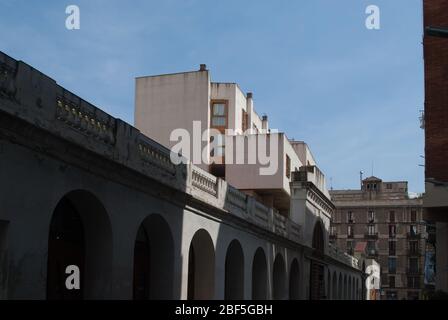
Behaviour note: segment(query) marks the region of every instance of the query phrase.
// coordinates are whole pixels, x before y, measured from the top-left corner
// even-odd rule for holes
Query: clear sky
[[[420,166],[424,152],[423,131],[419,127],[419,111],[424,107],[422,32],[422,0],[345,0],[245,1],[178,0],[150,1],[146,0],[118,1],[107,0],[61,1],[0,0],[0,50],[33,66],[56,80],[59,84],[109,113],[132,124],[134,104],[134,78],[138,76],[196,70],[200,63],[206,63],[211,72],[213,81],[238,82],[243,90],[253,92],[257,113],[268,114],[271,127],[287,133],[288,137],[308,142],[322,170],[335,189],[359,188],[359,170],[364,170],[366,176],[373,174],[385,180],[408,180],[410,192],[424,191],[424,168]],[[77,4],[81,12],[81,29],[69,31],[65,27],[66,5]],[[365,9],[371,3],[381,9],[381,30],[368,30],[365,26]]]

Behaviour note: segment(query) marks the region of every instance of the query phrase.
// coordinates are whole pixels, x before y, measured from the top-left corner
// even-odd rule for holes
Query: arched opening
[[[348,300],[352,300],[352,279],[350,276],[348,279]]]
[[[338,287],[338,299],[341,300],[343,299],[343,284],[342,275],[340,272],[339,276]]]
[[[291,265],[290,271],[289,282],[289,294],[290,300],[298,300],[299,298],[299,265],[297,259],[294,259]]]
[[[359,280],[357,277],[356,282],[355,288],[356,288],[355,294],[355,298],[356,300],[360,300],[359,293]]]
[[[266,300],[268,297],[267,283],[268,279],[267,266],[266,257],[263,248],[258,248],[255,253],[252,266],[252,300]]]
[[[173,293],[174,252],[174,244],[170,228],[166,221],[160,215],[152,214],[143,221],[138,230],[134,248],[134,281],[133,286],[134,290],[133,295],[134,299],[138,300],[153,299],[173,299]]]
[[[100,299],[109,296],[112,256],[112,236],[110,222],[106,211],[100,201],[93,195],[86,191],[79,190],[68,193],[59,201],[54,210],[50,223],[48,249],[47,276],[47,299],[56,300],[81,299]],[[67,267],[73,265],[79,269],[79,289],[69,290],[66,286],[66,280],[70,275],[72,284],[77,284],[76,273],[66,274]]]
[[[343,299],[346,300],[347,300],[347,276],[345,275],[344,274],[343,290]]]
[[[313,237],[312,246],[315,252],[323,255],[324,253],[324,233],[322,224],[319,220],[315,225],[313,233]]]
[[[244,256],[242,248],[240,244],[237,240],[233,240],[230,244],[227,250],[226,258],[225,263],[225,300],[240,300],[244,299]]]
[[[332,297],[331,295],[332,300],[336,300],[338,299],[337,292],[338,287],[337,282],[337,277],[336,270],[333,274],[332,283]]]
[[[273,300],[283,300],[287,299],[286,278],[286,268],[284,260],[281,254],[277,254],[274,262],[273,271]]]
[[[327,286],[327,292],[326,296],[327,300],[330,300],[331,298],[331,274],[329,270],[327,272],[327,282],[326,280]]]
[[[188,261],[188,289],[187,298],[190,300],[199,300],[214,299],[214,281],[215,259],[215,254],[213,242],[208,232],[204,229],[200,229],[195,234],[190,245]]]
[[[310,296],[311,300],[320,300],[325,298],[325,282],[324,265],[318,261],[319,259],[315,260],[311,260],[310,283]],[[315,225],[314,229],[312,242],[312,246],[314,250],[313,254],[319,258],[324,255],[324,233],[322,224],[319,220]]]

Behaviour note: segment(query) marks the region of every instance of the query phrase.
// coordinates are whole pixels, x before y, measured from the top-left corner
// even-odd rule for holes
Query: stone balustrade
[[[103,161],[112,161],[166,185],[191,195],[252,224],[276,235],[299,243],[302,238],[301,226],[242,192],[229,185],[224,181],[191,164],[174,165],[170,158],[170,151],[142,134],[139,130],[119,119],[115,118],[58,85],[55,81],[24,63],[13,59],[0,52],[0,112],[29,123],[58,137],[102,157]],[[331,245],[328,255],[346,264],[357,267],[357,260],[341,252]]]

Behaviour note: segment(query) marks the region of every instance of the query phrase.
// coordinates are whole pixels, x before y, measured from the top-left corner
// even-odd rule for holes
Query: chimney
[[[246,109],[248,116],[248,128],[250,133],[252,133],[253,127],[253,121],[252,117],[253,113],[253,96],[252,92],[248,92],[246,95]]]
[[[262,129],[265,129],[267,131],[269,129],[268,124],[268,117],[265,113],[263,116],[262,114]]]
[[[206,64],[200,64],[200,68],[199,71],[207,71],[207,69]]]

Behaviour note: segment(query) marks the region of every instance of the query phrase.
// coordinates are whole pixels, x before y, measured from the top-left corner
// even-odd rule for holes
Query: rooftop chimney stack
[[[207,71],[207,67],[206,64],[200,64],[200,70],[198,71]]]
[[[250,133],[253,133],[253,118],[252,120],[253,112],[253,96],[252,92],[248,92],[246,95],[246,110],[248,117],[248,128]]]
[[[265,114],[263,114],[262,117],[262,129],[266,130],[266,133],[269,129],[268,122],[268,116]]]

